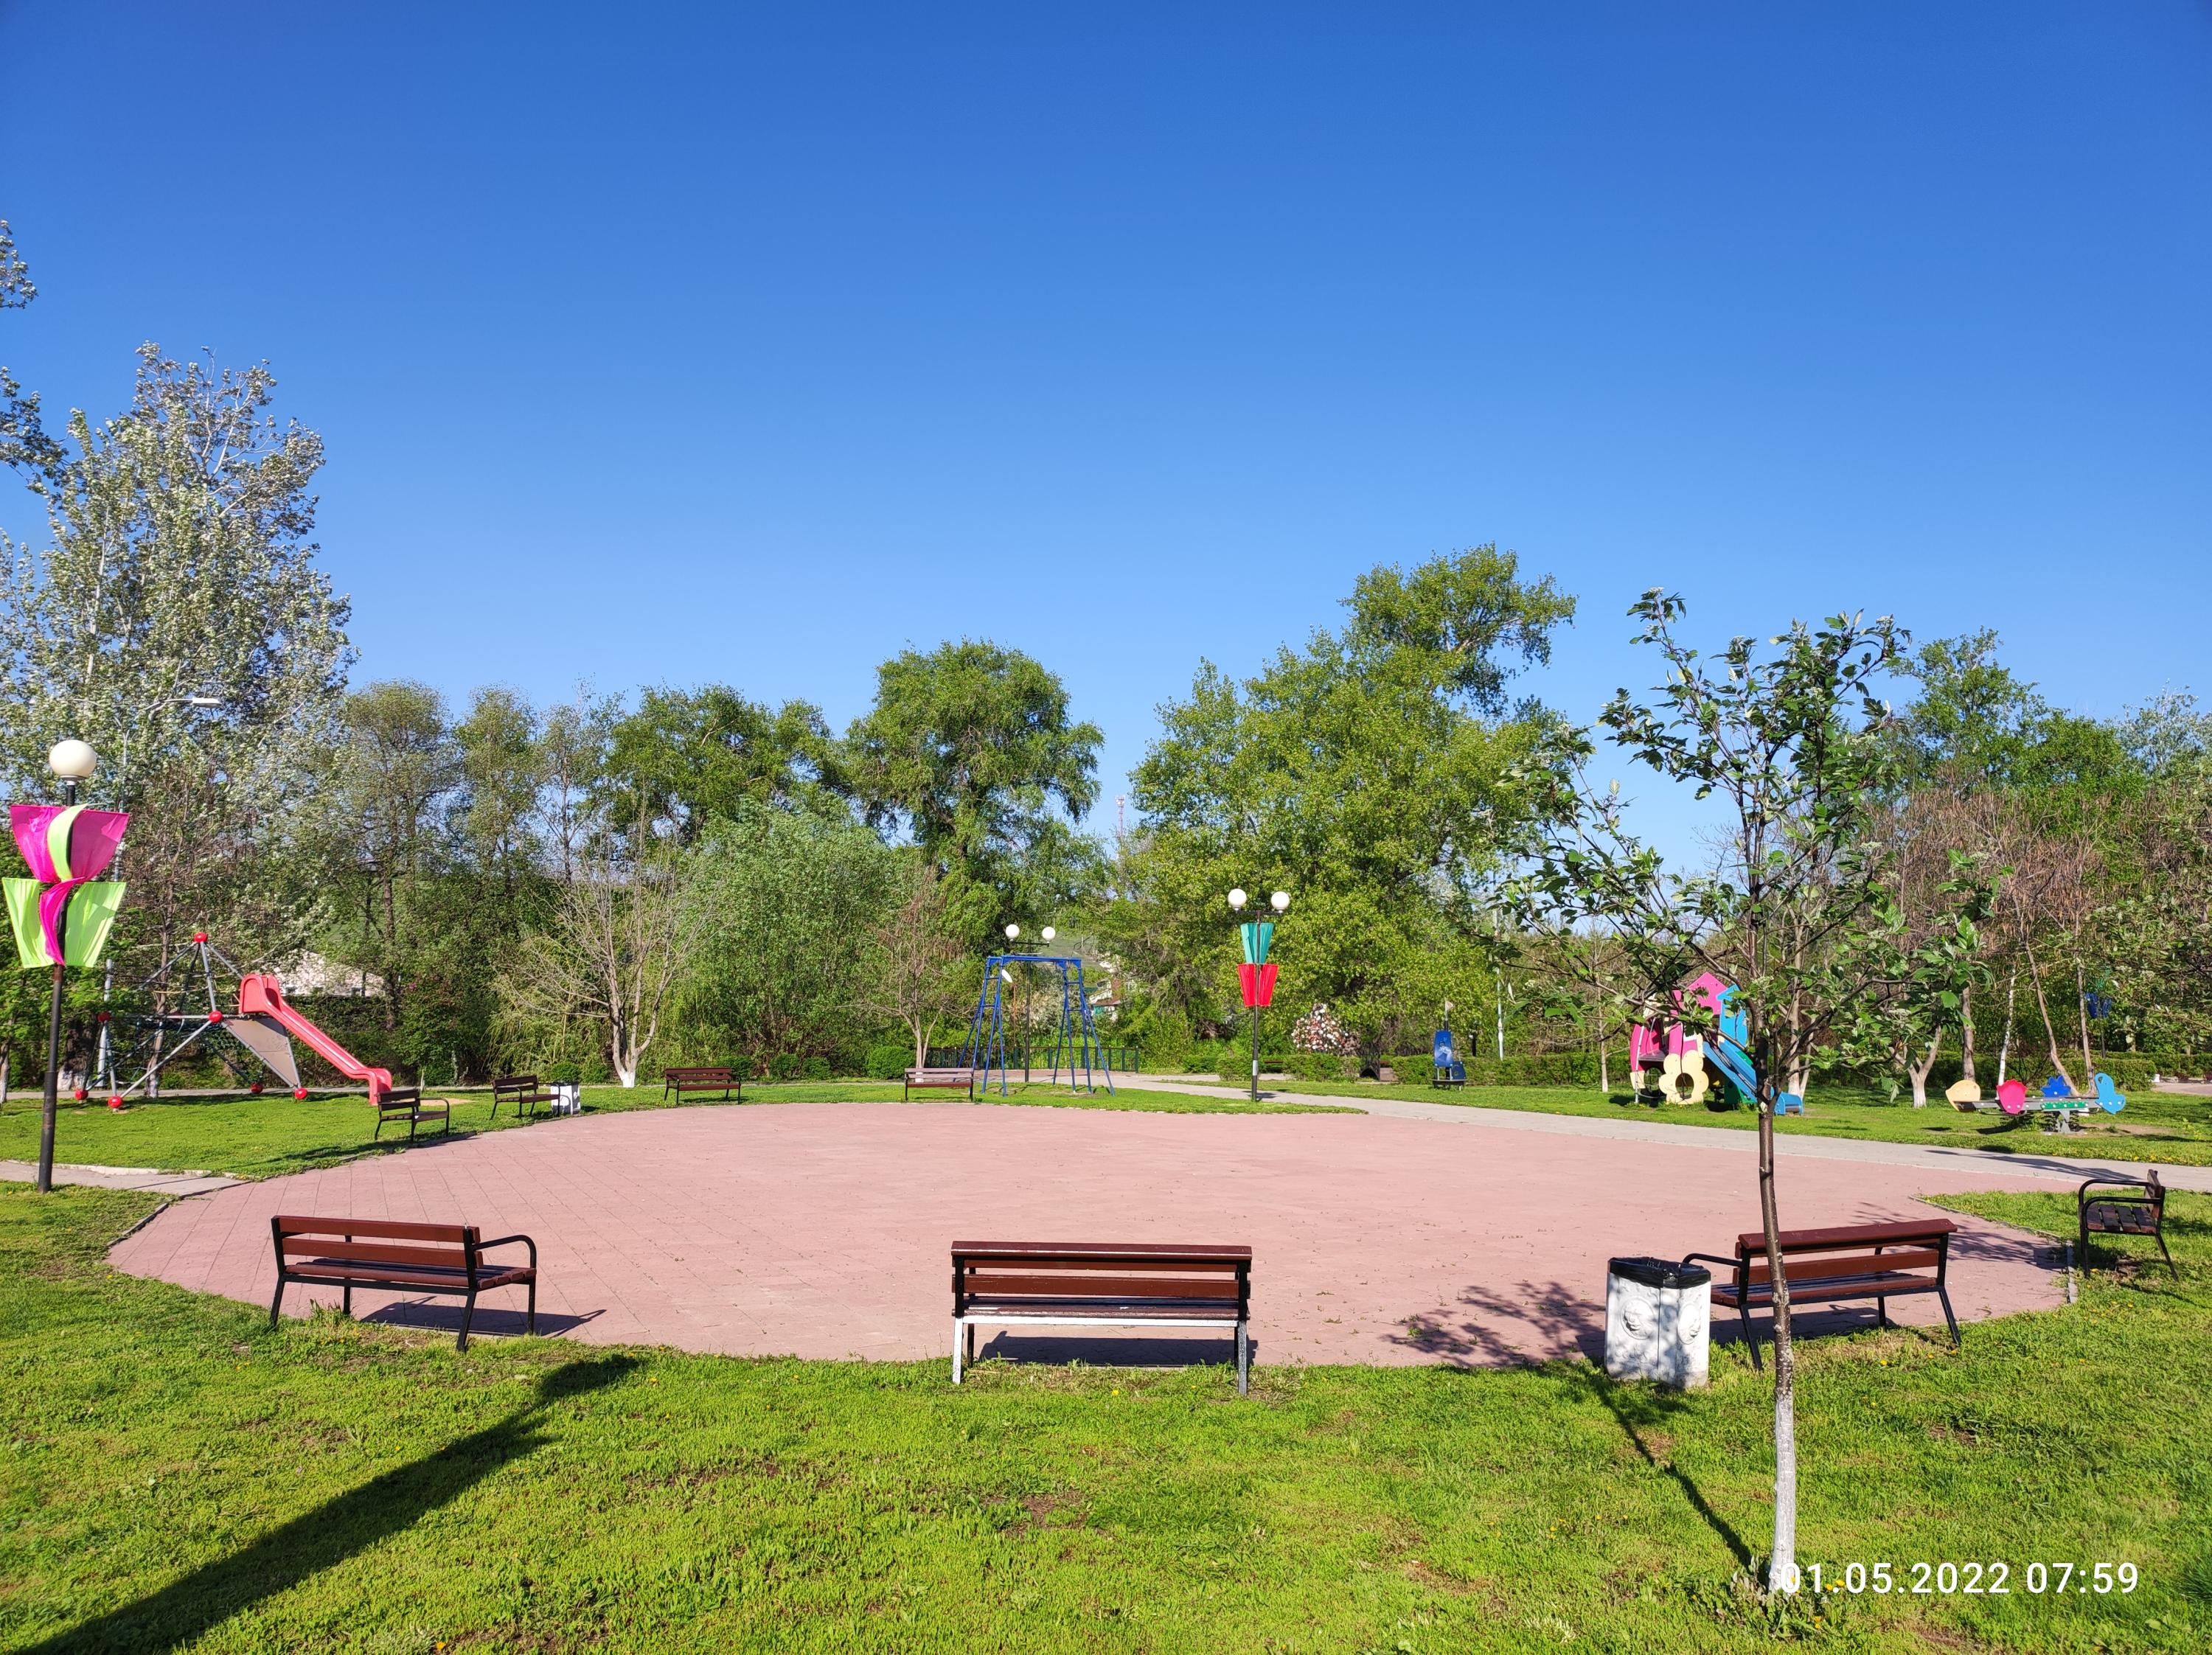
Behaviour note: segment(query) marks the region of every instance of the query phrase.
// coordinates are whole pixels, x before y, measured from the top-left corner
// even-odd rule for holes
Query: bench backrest
[[[956,1307],[973,1299],[999,1303],[1026,1298],[1057,1300],[1093,1299],[1104,1302],[1145,1299],[1210,1301],[1237,1307],[1240,1316],[1249,1311],[1251,1250],[1249,1246],[1200,1246],[1182,1245],[954,1242],[951,1250]]]
[[[420,1106],[422,1090],[418,1088],[391,1088],[380,1094],[376,1100],[379,1110],[400,1111],[410,1111]]]
[[[916,1079],[946,1079],[957,1081],[970,1078],[976,1072],[971,1068],[921,1068],[907,1070],[908,1076]]]
[[[477,1227],[358,1218],[333,1218],[281,1215],[271,1218],[273,1240],[281,1263],[295,1258],[331,1259],[356,1263],[461,1270],[474,1270],[481,1240]]]
[[[1923,1268],[1942,1270],[1946,1262],[1949,1240],[1959,1227],[1950,1221],[1921,1221],[1781,1232],[1778,1238],[1791,1282],[1807,1282],[1863,1274],[1872,1268],[1896,1271]],[[1763,1232],[1745,1232],[1737,1238],[1735,1250],[1740,1266],[1747,1265],[1749,1280],[1763,1283],[1771,1276]]]
[[[538,1088],[538,1076],[534,1074],[519,1074],[495,1077],[493,1082],[493,1090],[495,1100],[511,1094],[535,1093]]]
[[[691,1067],[672,1068],[664,1070],[664,1080],[670,1082],[720,1084],[733,1079],[733,1068],[726,1067]]]

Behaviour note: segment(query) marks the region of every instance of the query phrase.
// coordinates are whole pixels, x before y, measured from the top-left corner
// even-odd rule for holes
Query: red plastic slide
[[[270,1017],[347,1077],[366,1081],[371,1102],[376,1101],[392,1088],[393,1078],[390,1070],[362,1064],[313,1023],[286,1003],[278,978],[273,974],[246,974],[240,978],[239,1009],[241,1015]]]

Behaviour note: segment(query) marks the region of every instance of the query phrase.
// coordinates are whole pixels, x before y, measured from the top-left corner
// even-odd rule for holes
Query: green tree
[[[384,1026],[396,1029],[404,1013],[425,937],[436,935],[424,910],[435,882],[451,867],[448,815],[464,782],[463,754],[451,730],[443,696],[426,684],[385,680],[345,697],[338,718],[341,739],[330,755],[324,801],[338,886],[342,956],[384,979]]]
[[[1523,925],[1559,930],[1595,921],[1611,933],[1643,999],[1662,1007],[1675,987],[1705,969],[1735,985],[1758,1079],[1759,1207],[1773,1290],[1775,1509],[1769,1588],[1795,1590],[1798,1464],[1789,1285],[1777,1239],[1782,1228],[1774,1172],[1774,1106],[1785,1077],[1820,1056],[1888,1058],[1917,1034],[1929,998],[1956,992],[1960,961],[1972,960],[1974,914],[1987,912],[1988,889],[1966,882],[1950,928],[1930,923],[1913,949],[1895,898],[1889,828],[1900,745],[1881,682],[1902,665],[1906,637],[1890,620],[1838,616],[1816,629],[1796,622],[1764,652],[1753,639],[1737,637],[1709,662],[1676,634],[1682,602],[1654,589],[1632,609],[1664,670],[1664,682],[1649,703],[1620,691],[1601,716],[1611,741],[1662,777],[1722,803],[1725,852],[1710,871],[1676,873],[1628,830],[1617,785],[1598,790],[1588,779],[1595,744],[1587,731],[1562,732],[1530,780],[1555,791],[1522,846],[1527,862],[1506,894]],[[1692,1006],[1683,1018],[1711,1035],[1713,1020]]]
[[[856,1013],[877,987],[871,971],[878,931],[894,910],[899,893],[899,856],[866,828],[848,820],[748,803],[714,827],[690,864],[690,900],[696,907],[698,945],[680,995],[686,1041],[743,1051],[762,1065],[778,1057],[830,1057],[853,1029]]]
[[[64,458],[60,447],[43,429],[40,397],[35,392],[25,393],[4,366],[0,366],[0,463],[31,476],[50,476]],[[26,308],[37,298],[37,289],[18,251],[8,221],[0,220],[0,311]]]
[[[1485,546],[1433,559],[1410,572],[1378,567],[1358,579],[1342,633],[1317,630],[1302,652],[1285,646],[1261,673],[1241,685],[1206,663],[1188,699],[1162,708],[1163,731],[1133,776],[1142,825],[1116,874],[1126,903],[1105,917],[1133,967],[1156,991],[1181,997],[1195,1022],[1226,1023],[1233,1014],[1228,889],[1291,889],[1296,904],[1276,943],[1291,1015],[1323,1000],[1358,1030],[1370,1052],[1391,1049],[1453,999],[1471,1005],[1492,975],[1475,943],[1477,888],[1533,796],[1516,778],[1552,718],[1534,703],[1509,707],[1504,692],[1513,673],[1547,659],[1553,633],[1572,618],[1573,602],[1548,579],[1524,580],[1513,555]]]
[[[985,946],[1000,924],[1048,914],[1081,897],[1095,874],[1096,850],[1075,827],[1097,799],[1097,752],[1103,737],[1094,724],[1071,721],[1067,694],[1060,679],[1028,655],[988,642],[966,640],[921,654],[909,650],[879,666],[875,705],[848,731],[847,752],[854,787],[872,826],[907,834],[946,879],[947,924],[971,946]]]
[[[17,789],[44,791],[46,749],[65,734],[83,737],[103,755],[91,801],[133,812],[135,824],[118,869],[132,886],[118,949],[145,967],[167,962],[191,929],[213,927],[245,958],[273,958],[296,946],[313,924],[314,888],[293,835],[352,655],[343,630],[348,608],[315,563],[311,480],[322,458],[321,439],[294,421],[280,426],[270,412],[275,382],[265,366],[222,373],[170,360],[143,347],[131,409],[97,427],[76,410],[52,465],[15,452],[17,468],[45,507],[49,544],[40,550],[0,537],[0,659],[12,692],[0,706],[0,763]]]
[[[842,785],[835,761],[835,743],[817,707],[795,700],[775,710],[751,701],[726,686],[710,685],[696,691],[647,690],[635,712],[611,718],[595,784],[595,797],[608,820],[625,830],[670,834],[684,844],[697,843],[714,821],[733,818],[750,803],[817,807],[836,796]]]

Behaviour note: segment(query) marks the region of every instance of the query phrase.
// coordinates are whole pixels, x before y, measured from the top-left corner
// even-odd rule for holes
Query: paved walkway
[[[53,1168],[54,1184],[87,1185],[114,1189],[144,1190],[179,1197],[208,1193],[230,1187],[244,1180],[212,1173],[57,1163]],[[36,1182],[36,1164],[30,1161],[0,1159],[0,1181]]]
[[[274,1284],[267,1221],[276,1212],[441,1220],[534,1234],[541,1249],[544,1327],[590,1343],[653,1342],[701,1351],[896,1359],[942,1355],[950,1349],[946,1248],[956,1237],[1245,1242],[1256,1249],[1255,1331],[1264,1362],[1488,1363],[1600,1350],[1607,1257],[1721,1249],[1756,1219],[1755,1164],[1725,1132],[1665,1144],[1595,1134],[1571,1145],[1541,1131],[1454,1131],[1386,1114],[1188,1115],[949,1104],[710,1107],[561,1118],[221,1191],[173,1205],[112,1251],[117,1267],[265,1306]],[[1783,1197],[1791,1224],[1806,1226],[1929,1215],[1917,1194],[2050,1184],[1980,1166],[1929,1168],[1800,1157],[1784,1169]],[[2057,1305],[2063,1289],[2043,1240],[1966,1220],[1952,1277],[1962,1319]],[[1205,1336],[1124,1339],[996,1335],[988,1349],[1012,1354],[1138,1361],[1227,1352]],[[454,1306],[360,1294],[356,1309],[394,1320],[450,1327]],[[295,1313],[334,1293],[293,1288],[286,1305]],[[1898,1306],[1906,1320],[1935,1321],[1933,1304],[1912,1299]],[[1859,1326],[1871,1315],[1852,1308],[1808,1323]],[[519,1328],[520,1315],[503,1311],[479,1320],[489,1332]]]
[[[1757,1134],[1745,1130],[1679,1124],[1630,1114],[1612,1118],[1563,1115],[1359,1094],[1270,1093],[1261,1094],[1273,1102],[1356,1108],[1370,1114],[1500,1130],[1615,1141],[1715,1149],[1756,1155]],[[1784,1133],[1777,1136],[1777,1158],[1828,1160],[1921,1167],[1934,1171],[1980,1168],[2072,1184],[2106,1172],[2143,1179],[2154,1169],[2168,1187],[2212,1194],[2212,1167],[2059,1156],[2027,1150],[2009,1152]],[[1244,1089],[1148,1075],[1115,1076],[1116,1087],[1233,1099],[1249,1096]]]

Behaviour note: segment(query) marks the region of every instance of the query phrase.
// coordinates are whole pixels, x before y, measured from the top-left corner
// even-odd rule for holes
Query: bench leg
[[[1938,1294],[1955,1350],[1963,1347],[1960,1329],[1948,1299],[1947,1289],[1939,1284]]]
[[[471,1292],[466,1295],[463,1319],[457,1341],[457,1350],[463,1351],[466,1350],[469,1334],[471,1326],[476,1299],[475,1292]]]
[[[352,1318],[351,1301],[351,1286],[349,1282],[342,1287],[342,1313],[349,1319]]]
[[[273,1331],[279,1324],[282,1300],[286,1285],[286,1281],[281,1270],[270,1308],[270,1326]]]
[[[1890,1325],[1887,1313],[1886,1297],[1877,1295],[1877,1327],[1887,1328]]]
[[[536,1285],[534,1277],[527,1283],[526,1329],[531,1337],[536,1335],[536,1314],[535,1311]]]
[[[962,1383],[963,1362],[963,1348],[968,1339],[968,1326],[963,1319],[956,1317],[953,1321],[952,1360],[952,1384],[957,1386]]]
[[[1739,1313],[1740,1332],[1744,1341],[1748,1343],[1754,1370],[1763,1371],[1759,1343],[1751,1315],[1747,1310]]]
[[[1248,1324],[1241,1319],[1237,1325],[1236,1338],[1237,1389],[1240,1395],[1249,1395],[1249,1342]]]
[[[2153,1233],[2169,1270],[2170,1276],[2178,1280],[2178,1270],[2174,1265],[2164,1239],[2161,1228]]]

